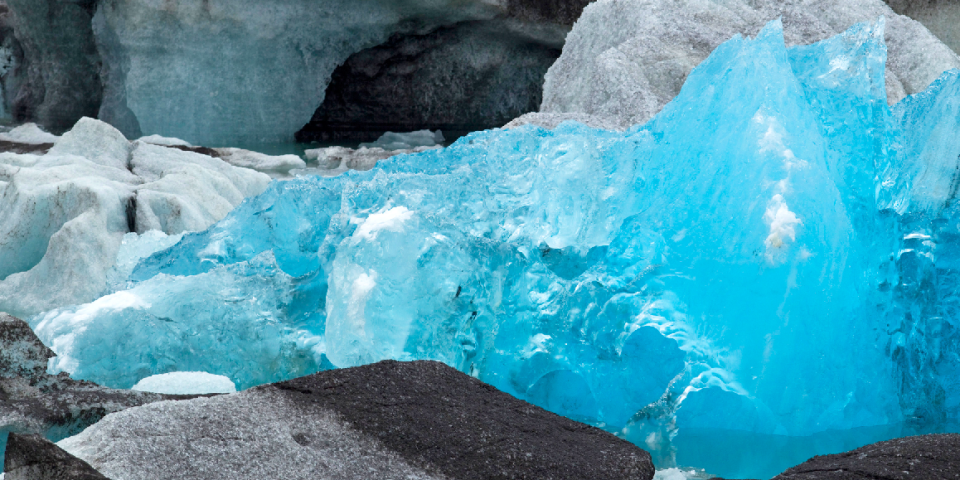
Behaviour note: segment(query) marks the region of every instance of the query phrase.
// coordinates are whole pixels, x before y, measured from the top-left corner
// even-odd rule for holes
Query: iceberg
[[[142,259],[128,276],[129,287],[88,304],[57,309],[31,319],[38,336],[57,353],[51,370],[125,389],[148,376],[178,371],[200,371],[226,376],[242,388],[326,369],[367,364],[385,359],[441,361],[513,395],[558,413],[655,442],[667,441],[682,429],[725,429],[777,435],[805,435],[825,431],[959,416],[960,396],[956,305],[958,222],[953,221],[958,121],[960,74],[951,70],[929,89],[889,109],[883,18],[811,45],[786,48],[781,21],[770,22],[754,39],[733,36],[690,72],[678,95],[647,123],[619,133],[566,121],[551,131],[530,125],[472,133],[446,148],[395,156],[368,171],[349,171],[331,179],[311,175],[273,183],[205,231],[185,234],[177,244]]]

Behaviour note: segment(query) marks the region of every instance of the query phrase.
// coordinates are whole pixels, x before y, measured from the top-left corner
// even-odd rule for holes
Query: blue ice
[[[445,149],[394,157],[371,171],[273,182],[266,192],[243,203],[223,221],[141,261],[129,277],[130,287],[89,304],[49,312],[32,320],[39,336],[59,354],[52,368],[114,387],[129,387],[146,376],[174,371],[201,371],[228,376],[242,388],[329,368],[354,366],[386,359],[438,359],[516,396],[562,414],[659,443],[686,429],[729,429],[764,434],[791,435],[957,417],[960,404],[960,295],[960,235],[954,198],[959,182],[960,75],[951,71],[928,90],[890,109],[885,103],[883,19],[810,46],[785,48],[780,21],[773,21],[754,39],[736,37],[723,44],[690,74],[680,94],[650,122],[619,134],[570,122],[551,131],[530,126],[473,133]]]

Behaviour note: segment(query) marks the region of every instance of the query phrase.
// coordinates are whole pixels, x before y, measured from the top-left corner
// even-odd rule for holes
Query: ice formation
[[[887,18],[886,41],[889,47],[889,60],[886,67],[886,89],[889,103],[895,103],[907,95],[922,91],[945,70],[960,67],[960,58],[918,22],[895,13],[881,0],[838,2],[819,0],[702,1],[696,0],[598,0],[588,6],[567,38],[562,55],[546,74],[541,113],[584,113],[609,118],[624,128],[647,121],[679,92],[687,74],[719,45],[735,34],[754,35],[770,19],[782,15],[787,45],[809,44],[841,32],[856,22],[871,21],[882,15]],[[949,7],[937,7],[938,12]]]
[[[955,210],[960,74],[951,70],[926,91],[889,108],[885,77],[884,23],[882,19],[812,45],[786,48],[780,21],[771,22],[754,40],[734,36],[691,72],[677,97],[647,124],[614,133],[567,121],[551,131],[529,126],[474,133],[446,148],[391,158],[370,171],[275,182],[205,232],[186,234],[180,242],[141,261],[129,277],[132,286],[89,304],[47,312],[31,321],[41,339],[58,353],[51,368],[113,387],[130,387],[146,376],[174,371],[200,370],[229,377],[241,388],[326,368],[360,365],[387,358],[440,360],[544,408],[658,442],[683,429],[724,429],[783,435],[960,416],[960,344],[955,340],[957,227]]]
[[[146,0],[107,0],[99,2],[92,26],[103,63],[104,101],[99,115],[128,135],[153,134],[182,138],[193,143],[215,146],[251,141],[288,141],[308,122],[322,101],[333,70],[354,53],[383,43],[395,34],[424,34],[442,26],[468,21],[488,20],[506,13],[501,2],[482,0],[403,1],[375,0],[286,0],[264,3],[243,0],[182,0],[173,4]]]
[[[350,170],[369,171],[380,161],[398,155],[405,154],[418,153],[438,148],[440,146],[424,146],[403,150],[387,150],[377,147],[370,148],[361,146],[357,149],[339,146],[305,150],[305,157],[313,164],[307,168],[291,170],[292,175],[319,175],[328,177],[337,176]]]
[[[360,148],[378,148],[389,151],[402,150],[410,150],[419,147],[430,147],[441,145],[445,140],[441,131],[419,130],[420,131],[398,133],[396,132],[387,132],[375,141],[370,143],[361,143]]]
[[[43,130],[34,123],[27,123],[16,127],[7,132],[0,133],[0,140],[10,142],[33,144],[51,144],[57,141],[59,137]]]
[[[270,180],[267,175],[231,165],[207,156],[139,142],[129,142],[114,128],[100,121],[85,118],[56,141],[48,153],[43,155],[0,153],[0,310],[25,317],[53,308],[91,301],[105,293],[108,272],[113,267],[123,236],[129,232],[163,231],[168,234],[202,230],[221,219],[246,197],[263,192]]]
[[[223,394],[237,392],[236,387],[230,379],[220,375],[215,375],[203,372],[172,372],[144,378],[131,388],[133,390],[174,395],[194,395],[218,393]]]

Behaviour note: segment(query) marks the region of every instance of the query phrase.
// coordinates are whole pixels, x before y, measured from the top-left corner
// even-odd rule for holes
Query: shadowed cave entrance
[[[421,35],[396,35],[384,44],[356,53],[334,71],[323,102],[309,123],[295,135],[298,142],[374,141],[387,131],[404,132],[426,129],[442,130],[448,140],[472,131],[498,127],[525,113],[538,110],[541,102],[544,75],[561,53],[564,32],[549,25],[531,34],[529,26],[524,30],[508,21],[479,21],[458,24]]]

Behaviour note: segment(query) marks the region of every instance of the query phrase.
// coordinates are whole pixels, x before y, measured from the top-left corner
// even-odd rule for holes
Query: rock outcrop
[[[262,386],[238,394],[179,402],[163,402],[111,415],[82,434],[60,442],[60,446],[114,480],[175,478],[179,479],[330,478],[389,478],[448,479],[529,478],[651,479],[654,472],[648,453],[601,430],[563,418],[526,403],[438,362],[386,362],[361,367],[325,372],[285,382]]]

